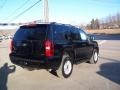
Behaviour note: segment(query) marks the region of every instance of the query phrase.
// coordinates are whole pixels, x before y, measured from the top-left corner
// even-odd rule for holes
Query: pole
[[[45,22],[49,22],[49,9],[48,4],[48,0],[44,0],[44,20]]]

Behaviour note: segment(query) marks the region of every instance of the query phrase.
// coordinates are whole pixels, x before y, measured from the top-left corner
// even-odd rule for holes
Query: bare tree
[[[100,28],[100,24],[98,19],[96,19],[95,22],[95,29],[99,29]]]
[[[120,13],[117,13],[113,15],[110,15],[100,20],[96,19],[92,19],[90,24],[88,24],[87,23],[86,28],[93,29],[112,29],[117,28],[115,29],[120,28]]]
[[[94,23],[95,23],[94,19],[92,19],[91,24],[91,29],[95,29],[95,27]]]
[[[99,29],[100,28],[100,24],[98,19],[92,19],[91,24],[91,29]]]
[[[119,27],[120,29],[120,13],[117,13],[116,16],[117,20],[117,24]]]

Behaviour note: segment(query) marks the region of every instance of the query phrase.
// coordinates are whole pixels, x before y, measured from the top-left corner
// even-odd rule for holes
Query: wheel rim
[[[94,60],[96,63],[98,59],[98,55],[96,51],[94,54]]]
[[[64,65],[64,72],[66,75],[70,74],[72,67],[72,65],[70,61],[66,61]]]

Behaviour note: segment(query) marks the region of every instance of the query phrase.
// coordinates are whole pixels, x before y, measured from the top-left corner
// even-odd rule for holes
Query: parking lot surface
[[[66,79],[60,78],[50,73],[46,70],[42,69],[29,71],[13,64],[10,62],[9,58],[10,48],[9,50],[10,40],[5,40],[0,43],[0,90],[120,90],[120,41],[118,40],[98,40],[99,45],[100,49],[99,60],[97,64],[95,64],[83,63],[78,65],[74,65],[73,72],[70,78]]]

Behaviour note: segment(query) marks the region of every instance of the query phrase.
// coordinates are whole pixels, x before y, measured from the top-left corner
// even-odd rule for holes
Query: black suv
[[[97,42],[93,40],[93,37],[88,35],[81,29],[71,25],[60,24],[56,23],[46,23],[48,24],[43,24],[25,25],[20,27],[15,34],[12,41],[11,42],[11,49],[10,58],[11,62],[20,66],[23,67],[32,68],[41,68],[53,70],[57,71],[58,76],[67,78],[68,77],[71,75],[73,68],[73,64],[77,64],[79,62],[89,61],[91,64],[95,63],[98,61],[98,57],[99,49]]]

